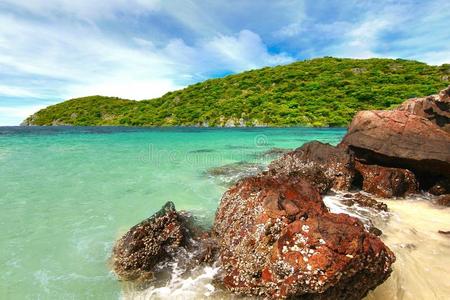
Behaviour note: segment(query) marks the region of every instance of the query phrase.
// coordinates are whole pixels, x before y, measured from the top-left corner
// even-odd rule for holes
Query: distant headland
[[[168,93],[159,98],[139,101],[101,96],[92,96],[68,100],[45,108],[28,117],[22,124],[48,126],[62,125],[85,126],[197,126],[202,127],[293,126],[332,127],[347,126],[357,112],[363,110],[386,109],[395,107],[406,99],[428,95],[449,85],[450,81],[450,64],[431,66],[421,62],[401,59],[354,59],[325,57],[316,59],[301,61],[286,65],[259,69],[197,83],[180,90]]]

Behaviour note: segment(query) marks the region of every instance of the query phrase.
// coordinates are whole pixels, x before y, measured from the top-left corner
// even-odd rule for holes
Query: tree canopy
[[[400,59],[350,59],[327,57],[296,62],[288,65],[262,68],[220,78],[207,80],[167,94],[159,98],[139,101],[121,99],[113,97],[92,96],[68,100],[41,110],[27,119],[25,123],[31,125],[70,125],[91,126],[108,125],[139,126],[318,126],[347,126],[356,112],[369,109],[389,109],[410,98],[433,94],[450,84],[450,65],[432,66],[420,62]]]

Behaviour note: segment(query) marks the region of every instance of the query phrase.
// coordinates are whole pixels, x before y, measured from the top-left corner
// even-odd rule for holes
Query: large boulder
[[[346,149],[334,147],[334,146],[316,141],[305,144],[295,150],[284,155],[280,158],[272,162],[269,166],[269,171],[272,175],[279,174],[283,175],[294,174],[311,182],[322,194],[327,192],[331,188],[338,190],[346,190],[350,188],[354,177],[353,164],[353,159],[348,153]]]
[[[395,260],[395,256],[382,242],[379,238],[365,230],[363,224],[358,220],[345,214],[334,214],[329,212],[316,188],[303,178],[296,176],[275,176],[262,175],[243,179],[224,194],[217,212],[213,230],[219,242],[219,255],[221,266],[220,278],[226,288],[238,294],[275,298],[328,299],[362,299],[366,294],[387,279],[391,271],[391,265]]]
[[[366,165],[356,161],[355,164],[355,168],[362,177],[362,188],[364,191],[380,197],[390,198],[391,197],[402,197],[406,195],[418,193],[419,189],[415,176],[412,172],[406,169],[396,168],[390,168],[374,165]]]
[[[192,216],[185,212],[176,212],[173,202],[167,202],[160,210],[149,218],[134,226],[122,237],[117,241],[113,249],[112,262],[113,268],[118,277],[122,280],[141,282],[152,281],[155,277],[155,266],[181,257],[188,252],[195,254],[193,258],[189,255],[179,262],[186,265],[184,269],[188,269],[188,264],[193,265],[210,259],[214,250],[214,245],[209,239],[208,234],[195,225],[193,221]],[[165,271],[160,268],[158,271]]]
[[[450,85],[448,88],[443,90],[437,95],[432,95],[427,97],[410,99],[402,103],[397,109],[399,110],[408,112],[415,115],[421,116],[426,118],[450,134]]]
[[[441,178],[450,176],[450,134],[440,128],[424,117],[412,114],[406,111],[395,110],[393,111],[362,111],[355,116],[346,135],[340,145],[341,149],[349,147],[357,159],[367,164],[371,164],[408,169],[415,173],[423,188],[427,188]]]

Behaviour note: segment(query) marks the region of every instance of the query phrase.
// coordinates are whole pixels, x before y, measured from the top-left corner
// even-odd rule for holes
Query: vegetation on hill
[[[149,100],[137,101],[101,96],[93,96],[69,100],[43,109],[28,118],[24,123],[31,125],[115,125],[144,126],[229,126],[236,125],[257,126],[261,125],[274,126],[347,126],[357,111],[368,109],[384,109],[393,107],[408,98],[432,94],[449,85],[450,79],[450,64],[439,66],[431,66],[417,61],[384,59],[345,59],[324,57],[317,59],[296,62],[288,65],[258,69],[194,84],[178,91],[170,92],[159,98]]]

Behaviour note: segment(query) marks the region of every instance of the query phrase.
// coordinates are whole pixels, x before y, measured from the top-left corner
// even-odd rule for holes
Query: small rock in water
[[[368,207],[383,211],[388,211],[388,208],[386,204],[382,202],[380,202],[374,199],[367,195],[365,195],[361,193],[357,193],[355,194],[347,194],[343,195],[344,200],[343,198],[342,202],[346,205],[351,206],[357,204],[364,207]]]
[[[446,194],[446,195],[439,196],[436,200],[436,203],[442,206],[446,206],[449,207],[450,205],[450,194]]]
[[[372,226],[369,230],[369,232],[377,236],[381,236],[383,232],[379,229],[378,228],[373,226],[373,228]]]
[[[403,248],[410,250],[416,250],[417,248],[418,247],[414,244],[410,243],[405,243],[407,244],[401,244],[400,247]]]
[[[207,233],[203,232],[201,228],[197,227],[193,222],[192,216],[185,212],[176,212],[173,202],[167,202],[162,209],[149,218],[134,226],[121,238],[117,241],[113,249],[112,260],[113,268],[115,272],[121,280],[143,282],[152,281],[155,277],[156,273],[164,271],[161,264],[177,259],[178,262],[186,265],[208,260],[212,257],[214,249],[214,245],[209,241]],[[188,253],[195,253],[194,257],[190,257]]]
[[[450,194],[450,179],[446,178],[444,179],[442,179],[435,183],[428,191],[430,193],[434,195],[438,196],[446,194]]]
[[[194,150],[188,152],[190,153],[210,153],[215,151],[212,149],[197,149],[199,150]]]
[[[268,150],[260,153],[256,153],[254,156],[259,159],[268,159],[266,158],[272,159],[277,158],[288,152],[292,151],[292,149],[278,148],[272,148]]]

